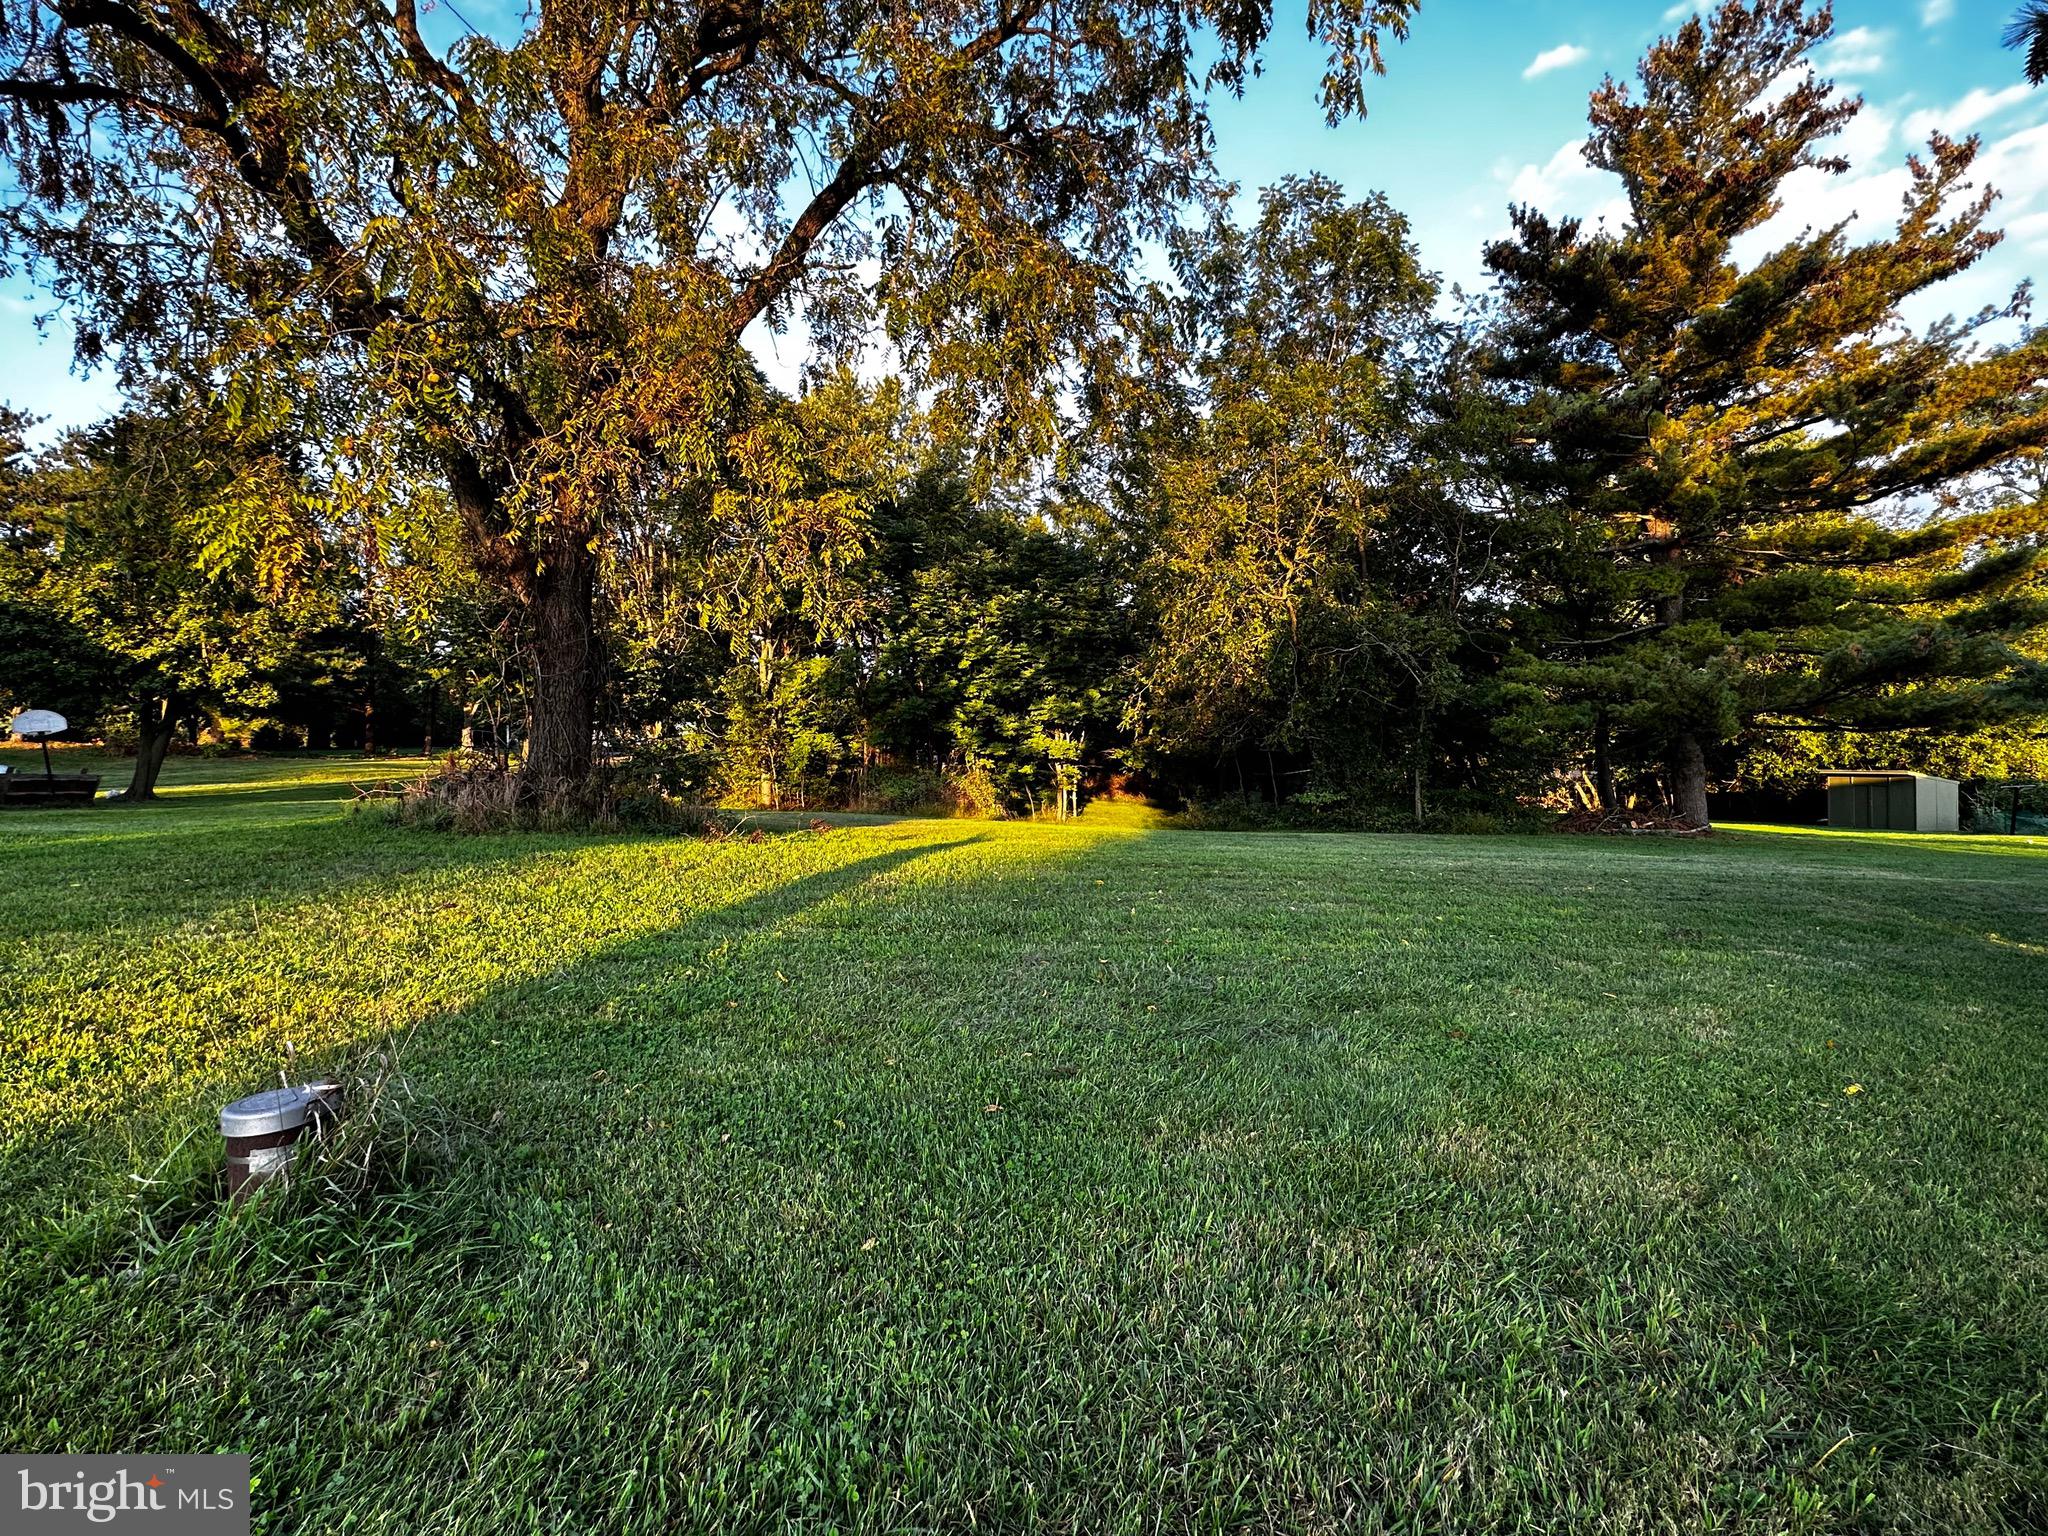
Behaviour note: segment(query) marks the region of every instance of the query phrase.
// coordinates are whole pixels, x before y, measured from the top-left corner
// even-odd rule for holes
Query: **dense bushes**
[[[1556,815],[1548,810],[1478,797],[1456,798],[1429,806],[1418,824],[1411,807],[1388,804],[1356,803],[1310,792],[1275,805],[1271,800],[1237,797],[1190,801],[1169,822],[1185,829],[1232,831],[1324,831],[1385,833],[1420,832],[1475,835],[1540,832],[1556,824]]]

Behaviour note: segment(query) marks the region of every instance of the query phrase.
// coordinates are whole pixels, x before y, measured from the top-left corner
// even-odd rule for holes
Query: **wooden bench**
[[[0,808],[26,808],[40,806],[90,804],[95,799],[101,776],[89,774],[71,774],[51,776],[14,771],[0,772]]]

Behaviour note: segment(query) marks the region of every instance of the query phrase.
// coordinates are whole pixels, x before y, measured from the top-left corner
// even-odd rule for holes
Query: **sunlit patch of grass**
[[[1702,843],[1152,832],[1141,812],[1052,825],[770,817],[763,840],[414,834],[319,803],[220,792],[128,818],[35,813],[0,821],[0,840],[39,888],[0,890],[10,954],[0,1164],[0,1439],[25,1449],[247,1448],[257,1455],[262,1529],[508,1530],[2037,1530],[2048,1522],[2048,1063],[2041,1030],[2048,885],[2032,852],[1994,841],[1736,833]],[[387,1095],[362,1129],[363,1170],[224,1212],[212,1109],[277,1070],[288,1038],[311,1066],[387,1053]]]
[[[1717,826],[1719,836],[1843,843],[1853,848],[1868,848],[1872,846],[1910,847],[1951,854],[1964,851],[1987,852],[2003,857],[2020,856],[2048,857],[2048,839],[2029,836],[1872,831],[1812,826],[1730,823]]]
[[[2040,958],[2048,958],[2048,946],[2023,942],[2009,938],[1997,933],[1985,934],[1986,942]]]

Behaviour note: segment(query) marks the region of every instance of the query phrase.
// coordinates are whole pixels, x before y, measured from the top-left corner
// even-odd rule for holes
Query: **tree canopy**
[[[909,9],[721,0],[679,8],[622,0],[540,0],[515,37],[469,34],[441,52],[428,44],[414,0],[333,5],[290,0],[6,0],[0,37],[0,145],[22,190],[0,223],[11,256],[32,262],[82,315],[81,352],[111,351],[130,378],[163,368],[222,376],[237,411],[289,417],[330,444],[341,468],[334,491],[374,507],[396,477],[436,476],[460,519],[465,557],[522,612],[531,659],[530,771],[539,781],[575,780],[588,768],[597,683],[593,615],[604,528],[660,479],[710,469],[748,325],[802,315],[821,357],[848,357],[878,324],[903,368],[939,391],[938,413],[961,431],[1003,423],[994,444],[1044,448],[1061,370],[1091,355],[1139,242],[1165,234],[1182,204],[1215,193],[1202,91],[1242,85],[1271,24],[1268,8],[1217,0],[961,0]],[[1332,116],[1357,110],[1383,34],[1404,27],[1409,0],[1316,0],[1308,21],[1329,47],[1323,94]]]
[[[2048,771],[2048,351],[2021,292],[1978,313],[1923,319],[2000,238],[1974,140],[1935,136],[1907,162],[1908,192],[1888,231],[1801,227],[1795,189],[1844,172],[1842,131],[1861,107],[1815,65],[1833,18],[1803,0],[1734,0],[1681,22],[1591,99],[1586,159],[1624,194],[1611,225],[1516,209],[1476,297],[1444,293],[1398,208],[1303,169],[1246,198],[1215,175],[1205,99],[1249,87],[1273,17],[1266,6],[1017,0],[891,10],[543,0],[507,35],[441,37],[411,2],[318,8],[273,0],[2,0],[0,143],[21,191],[0,210],[0,247],[77,320],[80,352],[119,371],[129,409],[34,454],[25,417],[0,423],[0,621],[35,651],[7,681],[141,738],[145,765],[180,733],[319,744],[466,739],[543,798],[598,779],[740,804],[935,804],[1019,814],[1128,782],[1165,797],[1432,826],[1532,805],[1660,803],[1699,823],[1717,786],[1788,785],[1834,758],[2017,776]],[[1407,0],[1313,4],[1332,119],[1357,112]],[[793,389],[772,388],[747,351],[750,325],[800,329],[807,363]]]
[[[1662,755],[1670,794],[1684,814],[1703,823],[1711,759],[1749,727],[1954,725],[2042,707],[2048,679],[2018,644],[2041,624],[2039,503],[1960,511],[1952,501],[1971,480],[2048,444],[2048,337],[1981,347],[1989,328],[2025,315],[2024,290],[2003,307],[1913,330],[1899,315],[1905,301],[1972,266],[1994,243],[1991,190],[1970,184],[1977,141],[1935,137],[1909,161],[1911,187],[1890,237],[1854,244],[1843,227],[1787,228],[1783,188],[1795,171],[1846,171],[1829,141],[1861,107],[1805,65],[1830,23],[1795,0],[1763,0],[1687,21],[1645,57],[1639,93],[1611,79],[1592,99],[1588,162],[1621,178],[1630,213],[1611,233],[1518,208],[1515,235],[1486,252],[1499,283],[1484,365],[1512,412],[1516,448],[1500,464],[1544,534],[1529,565],[1518,677],[1525,714]],[[1778,242],[1745,254],[1745,236]]]

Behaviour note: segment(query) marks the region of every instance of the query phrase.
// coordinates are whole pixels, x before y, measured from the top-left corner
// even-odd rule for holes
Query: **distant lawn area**
[[[202,794],[215,797],[234,792],[238,805],[247,807],[251,791],[272,791],[266,798],[273,801],[288,793],[291,798],[327,800],[348,792],[351,783],[372,783],[421,773],[430,761],[416,754],[379,756],[343,751],[279,755],[239,753],[220,755],[177,754],[165,758],[157,786],[160,795]],[[96,747],[54,742],[50,766],[56,774],[98,774],[100,792],[125,789],[134,769],[134,757]],[[0,762],[25,775],[39,775],[45,770],[40,747],[10,742],[0,746]]]
[[[1195,834],[1096,812],[1072,826],[864,820],[716,842],[636,836],[454,837],[347,813],[348,784],[419,767],[339,758],[172,764],[163,805],[1,813],[0,1444],[13,1451],[251,1451],[262,1532],[783,1531],[2039,1532],[2048,1529],[2048,841],[1735,831],[1704,841]],[[289,1047],[298,1064],[383,1082],[316,1174],[229,1212],[214,1111],[275,1077]]]

